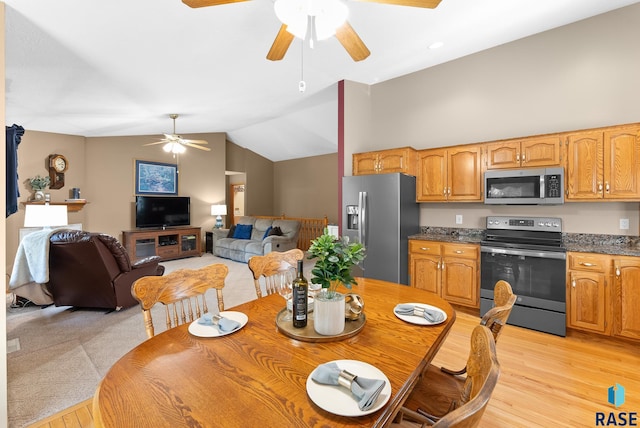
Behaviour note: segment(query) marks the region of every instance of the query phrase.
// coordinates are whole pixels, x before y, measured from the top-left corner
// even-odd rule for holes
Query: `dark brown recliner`
[[[86,308],[102,308],[116,310],[137,305],[138,301],[131,295],[131,287],[134,281],[144,276],[164,275],[164,266],[159,265],[160,257],[154,256],[145,258],[132,263],[125,249],[118,240],[110,235],[65,229],[54,233],[50,236],[49,275],[48,289],[56,306],[72,306]]]

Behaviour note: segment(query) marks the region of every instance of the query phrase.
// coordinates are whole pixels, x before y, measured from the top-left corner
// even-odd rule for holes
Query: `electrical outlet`
[[[458,224],[462,224],[463,222],[463,216],[461,215],[456,215],[455,220],[457,225]]]
[[[623,218],[621,218],[619,228],[622,230],[628,230],[630,226],[629,221],[629,219]]]

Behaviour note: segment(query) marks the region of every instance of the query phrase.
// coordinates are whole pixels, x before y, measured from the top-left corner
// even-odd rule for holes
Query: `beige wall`
[[[83,197],[87,198],[85,177],[86,167],[85,138],[83,137],[33,131],[26,129],[18,149],[18,172],[20,193],[18,211],[6,219],[6,266],[10,274],[19,241],[19,229],[23,227],[25,207],[23,203],[32,197],[33,192],[29,184],[29,179],[37,175],[48,176],[47,160],[50,154],[63,154],[67,159],[70,167],[65,174],[65,186],[60,189],[46,189],[45,193],[50,193],[52,202],[60,202],[70,197],[69,192],[72,187],[80,187]],[[78,212],[69,214],[68,219],[70,224],[77,223],[86,224],[86,208]]]
[[[373,128],[371,87],[360,83],[344,81],[344,142],[344,176],[352,176],[352,157],[353,153],[367,152],[367,151],[376,150],[374,139],[371,134]],[[384,148],[397,147],[396,139],[386,141],[386,145],[378,148]]]
[[[369,133],[345,132],[345,170],[350,171],[351,153],[406,146],[420,149],[628,123],[640,122],[640,106],[637,89],[640,72],[640,57],[637,53],[637,42],[640,38],[640,3],[619,10],[507,44],[438,66],[375,85],[370,87],[371,118],[361,125],[370,128]],[[482,223],[486,215],[521,214],[540,216],[552,215],[562,217],[568,232],[639,235],[638,203],[568,203],[558,207],[489,207],[479,204],[421,204],[421,225],[455,226],[455,214],[464,214],[463,227],[485,227]],[[354,98],[360,114],[365,114],[366,90],[353,86],[360,91],[346,91],[347,95]],[[619,229],[619,218],[630,218],[631,229],[624,231]],[[356,114],[346,107],[345,122]]]
[[[338,182],[337,164],[338,164],[337,154],[324,155],[274,163],[274,208],[277,216],[283,213],[290,217],[299,217],[320,218],[327,216],[329,222],[337,224],[338,220],[338,200],[337,196]]]

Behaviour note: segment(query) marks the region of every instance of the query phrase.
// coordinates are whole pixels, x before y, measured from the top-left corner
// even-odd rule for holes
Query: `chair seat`
[[[433,416],[440,417],[453,410],[452,403],[461,396],[464,384],[464,377],[452,376],[441,371],[439,367],[430,364],[427,369],[423,374],[423,376],[405,402],[404,406],[411,409],[419,409]],[[454,407],[460,403],[455,402]]]

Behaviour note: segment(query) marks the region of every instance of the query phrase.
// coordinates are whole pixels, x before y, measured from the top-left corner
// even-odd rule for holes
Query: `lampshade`
[[[211,205],[211,214],[212,216],[225,215],[227,214],[227,206],[225,205]]]
[[[323,40],[335,35],[337,28],[343,25],[346,20],[348,13],[348,9],[346,5],[339,0],[275,0],[274,9],[277,17],[282,23],[287,25],[287,31],[301,39],[306,39],[309,28],[309,24],[311,21],[311,37],[317,40]]]
[[[42,227],[63,226],[68,225],[67,205],[52,205],[46,204],[44,205],[26,205],[25,212],[24,227]]]

